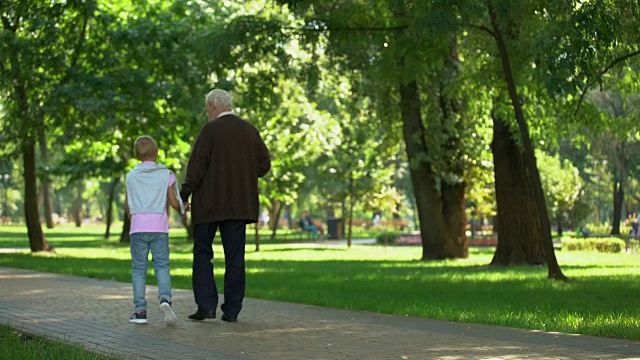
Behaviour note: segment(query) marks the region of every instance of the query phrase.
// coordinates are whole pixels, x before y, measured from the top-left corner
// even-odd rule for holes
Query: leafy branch
[[[620,63],[625,61],[632,57],[640,54],[640,49],[633,52],[624,55],[612,61],[612,63],[605,67],[603,71],[601,71],[599,75],[602,76],[615,66]],[[574,116],[578,111],[583,100],[589,88],[593,85],[593,81],[588,81],[583,87],[581,91],[581,95],[575,109]]]

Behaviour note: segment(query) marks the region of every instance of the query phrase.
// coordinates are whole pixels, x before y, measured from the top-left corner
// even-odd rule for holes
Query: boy
[[[171,306],[171,279],[169,267],[168,219],[167,202],[175,209],[181,213],[182,203],[176,195],[177,184],[175,175],[164,166],[156,163],[158,152],[157,145],[154,139],[148,136],[140,136],[134,143],[135,158],[142,161],[126,175],[126,196],[125,209],[131,218],[130,243],[132,262],[132,281],[135,309],[135,313],[130,317],[130,322],[137,323],[147,323],[147,303],[145,297],[149,250],[152,254],[152,260],[158,285],[160,308],[163,312],[166,323],[170,325],[175,324],[177,318]]]

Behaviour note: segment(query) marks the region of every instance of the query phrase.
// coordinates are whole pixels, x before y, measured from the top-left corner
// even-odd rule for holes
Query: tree
[[[210,25],[209,13],[197,3],[186,1],[176,1],[169,4],[160,2],[125,8],[127,4],[120,3],[101,8],[95,19],[96,24],[86,45],[88,55],[80,58],[81,68],[74,72],[72,80],[60,92],[59,96],[67,109],[66,116],[74,119],[74,123],[66,123],[63,141],[68,145],[66,165],[84,173],[92,174],[112,183],[107,208],[111,207],[117,185],[126,171],[136,164],[131,160],[133,142],[139,135],[151,135],[158,142],[161,162],[176,171],[186,164],[189,145],[203,122],[199,116],[204,112],[200,100],[208,91],[207,78],[210,59],[201,49],[202,36],[189,36]],[[128,240],[127,217],[121,238],[124,243]],[[105,238],[110,235],[108,220]]]
[[[31,251],[51,251],[52,248],[47,241],[40,225],[37,196],[36,145],[45,132],[45,117],[41,116],[38,109],[49,102],[51,93],[67,80],[68,69],[73,69],[82,50],[87,22],[96,6],[94,1],[58,3],[54,2],[34,4],[28,1],[0,2],[0,11],[3,28],[0,41],[2,48],[0,58],[1,88],[10,95],[4,104],[7,110],[6,115],[7,122],[3,123],[2,132],[19,141],[15,145],[22,156],[25,188],[25,215]]]
[[[563,226],[566,224],[584,192],[584,184],[577,168],[567,159],[561,161],[558,155],[552,156],[548,155],[537,149],[536,156],[547,203],[547,207],[550,218],[557,226],[559,236],[562,236]]]
[[[604,122],[617,124],[613,129],[603,129],[592,141],[594,150],[603,154],[607,159],[612,177],[613,198],[612,235],[620,235],[620,223],[623,217],[622,212],[625,201],[625,193],[628,189],[628,185],[635,177],[633,170],[640,165],[640,159],[637,155],[640,144],[637,134],[626,130],[635,128],[638,119],[636,110],[640,108],[640,92],[629,83],[633,79],[638,80],[632,69],[622,69],[618,74],[617,78],[623,80],[613,84],[607,83],[612,90],[602,91],[596,90],[589,92],[588,101],[593,103],[601,113]]]
[[[394,156],[399,152],[397,131],[387,124],[374,105],[372,99],[364,95],[359,79],[354,78],[349,89],[346,81],[342,81],[342,90],[339,86],[333,94],[332,109],[332,117],[339,119],[334,139],[335,144],[327,154],[319,159],[319,168],[328,173],[328,179],[333,180],[333,186],[338,185],[334,192],[334,200],[344,203],[348,197],[348,211],[342,213],[343,223],[346,219],[347,231],[347,246],[351,248],[352,238],[352,224],[354,207],[359,203],[367,204],[371,209],[377,209],[385,201],[368,201],[364,199],[376,199],[381,200],[388,197],[376,195],[386,195],[393,186],[394,161]]]
[[[312,42],[320,39],[327,44],[327,53],[346,71],[362,71],[368,82],[382,88],[385,94],[392,94],[385,104],[389,110],[394,109],[393,119],[401,120],[405,145],[419,217],[423,244],[422,259],[438,259],[450,257],[466,257],[468,253],[465,233],[465,190],[464,175],[465,163],[459,160],[463,158],[464,146],[460,132],[465,126],[464,101],[459,97],[455,79],[457,64],[455,26],[455,16],[435,17],[429,15],[436,8],[440,10],[442,4],[435,2],[393,1],[330,4],[302,1],[283,1],[290,4],[296,12],[305,16],[307,33]],[[431,93],[422,91],[423,87],[438,89]],[[326,35],[319,38],[318,31]]]
[[[611,97],[613,101],[604,106],[597,98],[601,96],[593,89],[598,86],[605,95],[611,90],[624,96],[638,93],[637,76],[640,34],[636,20],[640,14],[640,8],[635,0],[604,1],[567,3],[554,2],[545,3],[550,9],[542,17],[546,17],[548,32],[540,39],[539,66],[539,74],[546,78],[546,87],[554,97],[574,109],[573,116],[566,119],[595,133],[610,132],[614,134],[613,138],[622,140],[615,148],[618,155],[614,157],[614,215],[612,233],[618,233],[626,181],[627,163],[618,160],[625,158],[625,133],[635,130],[637,124],[630,124],[622,115],[623,108],[615,105],[622,103]],[[606,116],[597,116],[589,104],[589,98],[601,109],[613,110],[613,117],[623,117],[614,123]],[[583,139],[588,144],[598,136]]]
[[[504,79],[519,131],[519,139],[524,147],[523,160],[527,175],[532,182],[531,190],[534,203],[532,221],[539,221],[541,228],[541,238],[538,244],[530,244],[530,250],[535,250],[539,246],[542,250],[543,255],[548,267],[548,278],[567,280],[562,272],[555,256],[551,234],[551,230],[539,173],[529,132],[529,128],[525,118],[523,108],[519,98],[509,52],[507,46],[507,40],[503,35],[503,28],[511,29],[508,24],[513,21],[500,12],[500,17],[492,0],[487,0],[487,9],[492,27],[490,31],[495,41],[503,71]],[[493,263],[499,262],[499,246],[494,257]],[[501,11],[509,10],[505,6]]]

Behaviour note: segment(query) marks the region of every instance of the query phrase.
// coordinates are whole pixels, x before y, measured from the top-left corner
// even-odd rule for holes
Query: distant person
[[[631,222],[631,228],[629,237],[633,239],[638,239],[640,236],[640,230],[639,223],[637,222]]]
[[[381,219],[381,213],[379,212],[375,212],[373,217],[372,222],[373,226],[376,227],[379,223]]]
[[[262,225],[262,227],[267,227],[269,222],[270,218],[268,210],[265,209],[260,217],[259,221]]]
[[[290,229],[292,228],[291,223],[291,218],[290,213],[288,209],[285,209],[284,216],[283,214],[283,219],[284,219],[286,223],[288,228]]]
[[[314,225],[311,216],[310,218],[310,214],[308,211],[304,211],[301,217],[300,224],[301,229],[305,231],[311,231],[313,240],[319,239],[318,238],[318,236],[320,229]]]
[[[146,279],[148,268],[148,257],[150,250],[152,255],[152,261],[158,286],[160,308],[163,312],[166,324],[174,324],[177,319],[172,307],[172,295],[170,270],[169,265],[169,242],[168,235],[169,231],[167,207],[167,202],[180,213],[182,205],[178,197],[176,178],[174,174],[164,166],[156,163],[158,152],[155,140],[148,136],[140,136],[134,143],[135,158],[142,161],[126,175],[126,193],[125,210],[131,219],[130,238],[130,244],[132,264],[132,281],[135,310],[129,322],[138,323],[147,323]]]
[[[197,311],[188,317],[193,320],[202,320],[215,317],[218,303],[218,291],[214,277],[212,260],[213,256],[212,243],[219,228],[225,257],[224,294],[224,302],[221,307],[223,313],[221,320],[235,323],[241,310],[245,292],[246,276],[245,267],[246,224],[258,222],[259,211],[258,178],[264,176],[270,170],[271,164],[268,150],[256,127],[232,112],[232,98],[225,90],[211,90],[206,97],[205,103],[208,121],[201,129],[192,149],[187,168],[187,175],[181,191],[181,198],[192,210],[192,222],[194,226],[193,266],[192,283]],[[191,204],[186,203],[191,195]]]
[[[582,226],[578,229],[580,230],[580,235],[585,238],[589,237],[590,235],[590,233],[586,226]]]

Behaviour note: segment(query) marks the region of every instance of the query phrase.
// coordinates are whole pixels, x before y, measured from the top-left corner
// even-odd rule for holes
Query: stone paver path
[[[374,360],[383,359],[640,359],[640,342],[525,330],[350,311],[246,298],[238,323],[225,323],[218,319],[201,322],[188,321],[187,317],[195,308],[192,292],[184,290],[174,290],[174,307],[179,319],[175,327],[164,326],[159,308],[153,304],[157,289],[149,286],[147,291],[149,322],[146,326],[128,323],[132,305],[131,284],[0,267],[0,322],[31,334],[83,344],[87,348],[98,352],[116,354],[133,359],[352,359]]]

